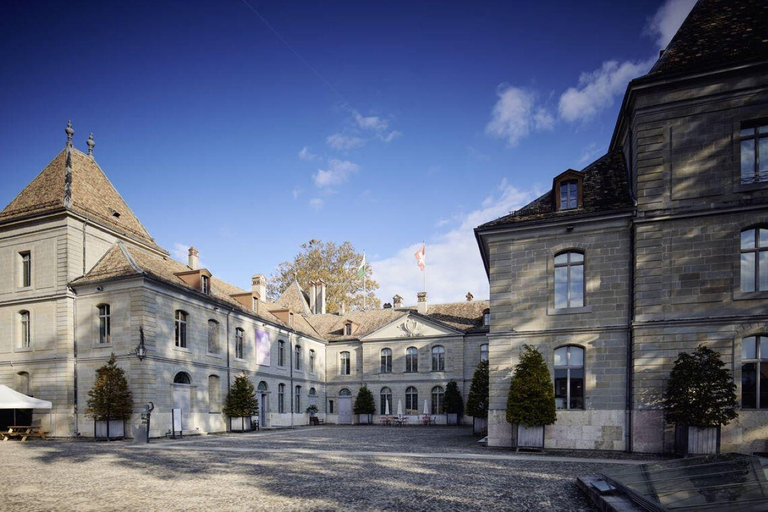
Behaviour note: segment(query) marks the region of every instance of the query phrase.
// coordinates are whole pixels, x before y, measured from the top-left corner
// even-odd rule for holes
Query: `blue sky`
[[[413,253],[426,240],[430,302],[457,301],[469,290],[478,298],[487,298],[488,286],[471,228],[525,204],[550,187],[552,177],[568,168],[581,168],[606,151],[627,80],[645,73],[692,6],[692,0],[613,2],[318,2],[234,0],[212,2],[30,2],[6,1],[0,24],[0,76],[3,84],[0,104],[1,202],[5,206],[63,147],[66,121],[73,120],[76,146],[84,151],[89,131],[95,133],[97,161],[159,244],[182,260],[189,244],[199,248],[201,261],[217,276],[247,289],[252,273],[271,274],[280,262],[291,258],[310,238],[351,242],[366,253],[386,302],[397,292],[413,303],[422,283]]]

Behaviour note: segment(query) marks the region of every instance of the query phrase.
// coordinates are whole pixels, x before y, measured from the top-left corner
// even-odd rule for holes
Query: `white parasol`
[[[385,401],[385,416],[389,416],[390,414],[390,408],[389,401],[387,398]]]
[[[397,416],[399,417],[403,416],[403,412],[401,400],[399,398],[398,403],[397,412]]]
[[[429,415],[429,411],[427,399],[425,398],[424,402],[424,406],[423,413],[425,416]]]

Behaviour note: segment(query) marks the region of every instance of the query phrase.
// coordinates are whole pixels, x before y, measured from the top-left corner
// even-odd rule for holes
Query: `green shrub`
[[[738,415],[737,410],[738,404],[735,385],[731,374],[721,359],[720,354],[701,344],[692,354],[682,352],[675,362],[663,396],[665,422],[679,426],[690,426],[704,428],[726,425]]]
[[[528,426],[542,426],[554,424],[556,420],[556,409],[553,384],[545,360],[538,350],[524,344],[524,350],[519,362],[516,366],[511,380],[507,403],[506,415],[507,421],[513,424],[520,424]]]
[[[259,405],[255,390],[252,382],[244,373],[236,377],[226,397],[223,409],[224,414],[231,418],[246,417],[258,415]]]
[[[489,405],[489,365],[487,360],[479,363],[476,368],[474,374],[467,400],[467,404],[466,411],[468,415],[477,418],[487,418]]]
[[[361,414],[366,415],[374,414],[376,411],[376,407],[374,397],[371,391],[367,387],[366,385],[363,385],[358,392],[353,409],[355,414]]]

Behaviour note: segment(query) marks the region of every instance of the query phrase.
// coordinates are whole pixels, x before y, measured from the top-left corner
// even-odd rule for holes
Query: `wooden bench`
[[[26,441],[30,437],[37,437],[45,439],[48,432],[43,432],[40,426],[9,426],[7,431],[0,432],[3,437],[3,441],[7,441],[13,437],[20,437],[22,442]]]

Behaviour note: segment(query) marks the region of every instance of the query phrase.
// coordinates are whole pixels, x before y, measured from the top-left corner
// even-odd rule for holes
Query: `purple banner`
[[[270,353],[271,345],[269,332],[261,329],[256,329],[256,365],[270,366]]]

